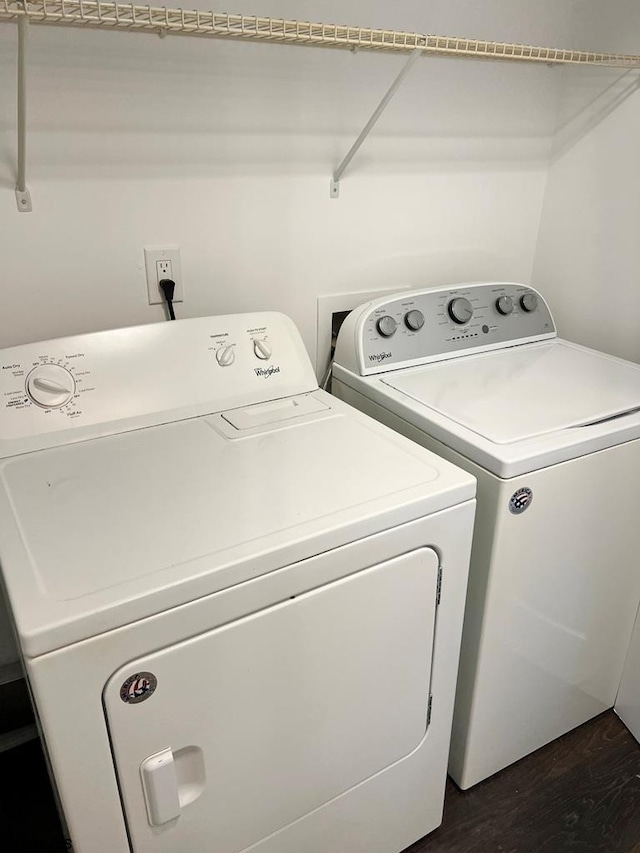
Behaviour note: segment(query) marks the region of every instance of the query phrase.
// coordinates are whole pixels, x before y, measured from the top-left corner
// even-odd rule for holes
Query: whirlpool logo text
[[[379,363],[387,359],[392,357],[392,352],[384,352],[382,353],[378,353],[369,355],[369,360],[372,362],[377,362]]]
[[[254,371],[257,376],[265,378],[265,379],[271,377],[272,375],[280,372],[280,366],[271,366],[267,368],[254,368]]]

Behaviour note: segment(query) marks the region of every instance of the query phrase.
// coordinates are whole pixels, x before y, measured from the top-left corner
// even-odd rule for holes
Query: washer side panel
[[[453,729],[449,772],[462,789],[471,786],[614,705],[640,596],[640,575],[637,570],[640,536],[636,507],[640,504],[640,480],[633,474],[640,469],[640,440],[635,440],[507,480],[500,479],[342,383],[336,389],[341,398],[478,478],[478,512],[475,526]],[[509,511],[509,499],[522,488],[532,489],[532,502],[520,516]]]

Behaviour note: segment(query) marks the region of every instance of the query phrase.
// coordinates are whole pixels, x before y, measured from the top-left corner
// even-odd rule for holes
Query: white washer
[[[640,596],[638,505],[640,494],[640,367],[559,339],[546,301],[530,288],[510,283],[481,283],[381,298],[357,309],[346,319],[338,338],[332,388],[339,397],[474,474],[478,480],[478,502],[449,771],[461,788],[469,787],[613,705]]]
[[[77,853],[301,853],[391,853],[402,849],[440,824],[475,502],[474,478],[318,390],[310,362],[294,325],[282,314],[262,313],[188,320],[76,337],[8,349],[0,353],[0,554],[3,576],[59,796]]]
[[[631,641],[615,706],[616,712],[636,739],[640,742],[640,613],[637,618]]]

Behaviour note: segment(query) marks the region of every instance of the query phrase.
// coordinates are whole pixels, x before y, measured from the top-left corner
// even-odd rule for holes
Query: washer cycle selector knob
[[[414,309],[406,313],[404,319],[405,323],[408,328],[413,331],[419,331],[424,325],[425,319],[423,314],[420,310]]]
[[[378,319],[376,326],[379,333],[384,337],[391,337],[396,332],[397,324],[394,318],[388,315],[386,315]]]
[[[268,341],[261,339],[254,339],[254,352],[256,356],[260,359],[264,360],[268,360],[272,354],[272,350],[271,346]]]
[[[538,296],[534,293],[530,292],[523,295],[520,300],[520,304],[524,311],[529,312],[533,312],[537,309],[538,303]]]
[[[218,364],[222,367],[231,365],[235,359],[235,353],[232,346],[227,345],[219,348],[215,353]]]
[[[27,377],[26,384],[26,392],[33,402],[45,409],[52,409],[59,408],[69,402],[75,393],[75,382],[73,376],[69,371],[57,364],[43,364],[34,368]]]
[[[512,313],[513,309],[513,301],[510,296],[506,295],[502,295],[497,299],[495,304],[497,309],[499,313],[506,316]]]
[[[470,301],[463,297],[455,297],[448,305],[448,312],[452,320],[459,324],[465,324],[473,317],[473,307]]]

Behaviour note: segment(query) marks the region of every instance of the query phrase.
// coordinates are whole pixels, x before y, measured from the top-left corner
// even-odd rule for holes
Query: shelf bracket
[[[24,7],[24,14],[19,17],[17,22],[18,30],[17,79],[17,179],[15,193],[18,212],[32,212],[31,196],[26,183],[26,63],[28,20],[25,2]]]
[[[330,184],[330,198],[339,198],[341,177],[366,139],[391,100],[412,68],[422,51],[418,49],[413,49],[404,65],[359,135],[338,167],[333,173]]]

